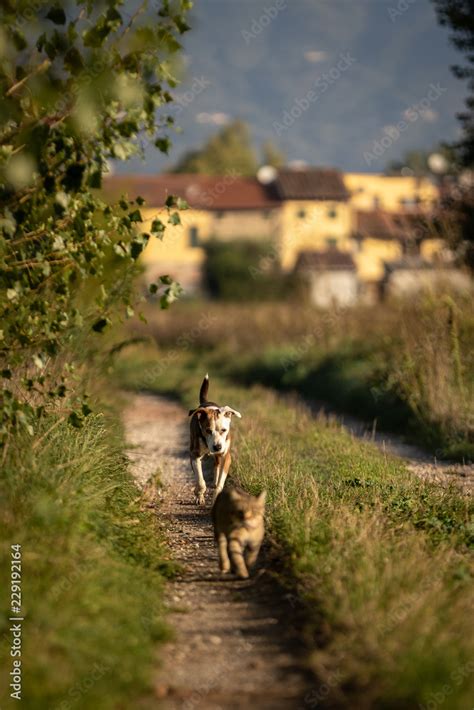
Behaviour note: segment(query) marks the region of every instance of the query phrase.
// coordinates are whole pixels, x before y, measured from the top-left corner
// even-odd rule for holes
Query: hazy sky
[[[304,160],[313,165],[336,166],[345,170],[382,171],[388,161],[399,158],[409,148],[432,148],[439,140],[455,140],[459,131],[456,113],[462,108],[467,86],[452,75],[449,67],[462,58],[448,41],[448,29],[438,26],[432,2],[427,0],[197,0],[191,19],[192,30],[184,36],[186,79],[176,92],[180,104],[175,113],[183,133],[172,137],[174,145],[168,159],[149,148],[145,163],[134,161],[122,167],[121,171],[157,172],[165,169],[186,149],[199,146],[219,125],[232,118],[241,118],[249,123],[257,147],[268,137],[281,147],[289,160]]]

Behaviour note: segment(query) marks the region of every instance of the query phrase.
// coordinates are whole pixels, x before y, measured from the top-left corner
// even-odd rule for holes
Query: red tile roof
[[[272,196],[268,190],[254,178],[246,178],[229,175],[225,176],[211,176],[195,174],[162,174],[157,176],[151,175],[114,175],[105,179],[103,188],[105,195],[111,199],[117,199],[122,194],[127,194],[131,199],[139,195],[144,198],[147,204],[151,206],[159,206],[163,205],[168,195],[174,195],[186,200],[190,206],[197,209],[218,210],[234,210],[269,209],[280,206],[280,202]]]
[[[339,251],[337,248],[333,247],[323,251],[303,251],[298,254],[297,260],[295,266],[295,270],[301,271],[308,270],[349,270],[354,271],[356,266],[350,253]]]
[[[348,200],[350,195],[345,186],[342,175],[338,170],[326,168],[306,168],[302,169],[285,169],[279,171],[275,181],[275,187],[276,193],[280,199],[315,200],[331,200],[344,201]]]

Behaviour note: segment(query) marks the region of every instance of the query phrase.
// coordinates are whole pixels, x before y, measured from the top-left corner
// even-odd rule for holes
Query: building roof
[[[218,210],[236,210],[269,209],[280,206],[280,202],[255,178],[246,178],[229,175],[223,176],[212,176],[196,174],[170,174],[155,175],[116,175],[105,178],[103,187],[106,197],[117,199],[126,192],[131,199],[139,195],[144,198],[147,204],[151,206],[163,205],[168,195],[173,195],[186,200],[189,205],[195,209]]]
[[[300,271],[321,270],[347,270],[356,271],[356,266],[350,253],[340,251],[336,247],[332,247],[324,251],[318,251],[314,250],[308,251],[303,251],[299,253],[295,264],[295,270]]]
[[[389,239],[408,240],[419,238],[427,238],[433,233],[434,227],[433,221],[425,215],[417,213],[391,213],[381,210],[364,211],[358,210],[355,216],[355,231],[357,236],[366,237],[370,237],[389,240]]]
[[[346,201],[351,196],[345,186],[342,175],[337,169],[321,168],[305,168],[303,169],[287,169],[279,170],[274,183],[275,194],[282,200],[288,199],[301,200],[331,200]]]
[[[390,273],[403,270],[408,271],[431,270],[438,269],[439,265],[429,262],[418,256],[406,256],[396,261],[385,262],[385,272]]]

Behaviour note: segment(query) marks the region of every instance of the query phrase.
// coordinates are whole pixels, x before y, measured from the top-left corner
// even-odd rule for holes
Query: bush
[[[223,243],[212,240],[206,247],[206,259],[204,271],[205,286],[212,298],[230,301],[284,300],[303,296],[304,290],[303,285],[295,275],[284,273],[275,257],[274,248],[270,243],[241,240]]]

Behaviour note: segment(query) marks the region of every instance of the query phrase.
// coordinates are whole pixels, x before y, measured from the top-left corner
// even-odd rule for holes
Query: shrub
[[[266,242],[259,242],[242,239],[229,242],[219,242],[215,239],[206,245],[206,259],[204,271],[205,286],[213,298],[229,301],[285,300],[303,295],[303,286],[294,275],[284,273],[275,259],[273,246]]]

